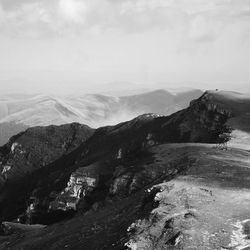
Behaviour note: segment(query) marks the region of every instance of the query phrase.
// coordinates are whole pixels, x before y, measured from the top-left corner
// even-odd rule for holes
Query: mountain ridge
[[[199,185],[206,190],[211,190],[207,186],[211,181],[223,187],[250,188],[247,181],[248,167],[247,157],[250,153],[241,149],[237,150],[225,151],[217,149],[215,145],[222,142],[220,135],[242,127],[242,116],[249,113],[249,99],[245,98],[240,102],[229,96],[225,101],[225,93],[220,91],[213,92],[207,91],[199,98],[191,102],[189,107],[168,116],[161,116],[153,114],[145,114],[129,121],[112,126],[101,127],[95,130],[87,129],[90,133],[85,140],[78,142],[72,151],[44,165],[33,164],[38,168],[31,174],[20,178],[18,184],[14,181],[9,187],[16,196],[1,192],[1,203],[9,208],[4,214],[1,210],[1,220],[14,219],[18,217],[21,222],[30,223],[54,224],[45,229],[40,229],[34,233],[35,238],[55,230],[51,237],[55,237],[51,246],[47,237],[40,241],[18,240],[13,246],[28,248],[32,246],[38,246],[42,249],[51,249],[55,247],[62,247],[67,241],[56,239],[66,233],[66,229],[69,225],[73,233],[67,231],[70,242],[70,249],[82,247],[94,249],[126,249],[124,244],[140,246],[140,237],[145,237],[140,232],[140,219],[145,220],[151,217],[150,213],[160,204],[155,200],[156,195],[162,192],[161,187],[154,186],[172,180],[173,185],[178,186],[178,178],[184,178],[185,184],[183,198],[186,192],[191,203],[197,206],[196,200],[193,200],[194,193],[212,202],[209,191],[200,190]],[[169,222],[167,231],[160,229],[157,240],[159,247],[154,249],[162,249],[160,238],[169,232],[168,239],[175,235],[173,225]],[[77,230],[82,227],[85,236],[79,241],[73,240]],[[185,222],[187,218],[200,219],[192,214],[187,208],[181,219]],[[3,152],[1,157],[18,159],[18,148],[16,153]],[[176,245],[175,249],[180,249],[175,240],[166,240],[167,248]],[[134,221],[136,228],[128,234],[126,230]],[[64,217],[63,230],[58,231],[58,224]],[[9,149],[16,146],[14,137],[8,145]],[[189,192],[190,181],[199,187],[192,187],[195,191]],[[184,231],[178,228],[178,235],[186,235]],[[23,202],[21,207],[19,202],[16,197],[22,197]],[[179,240],[185,244],[191,244],[184,238]],[[174,199],[173,204],[184,205],[179,201]],[[230,161],[231,153],[234,158],[234,164]],[[128,211],[130,217],[125,216],[124,211]],[[93,223],[97,225],[95,229],[91,230]],[[82,226],[83,221],[88,221],[86,226]],[[144,223],[151,225],[150,219]],[[177,187],[172,193],[179,192]],[[61,147],[59,154],[63,152]],[[23,184],[29,182],[29,186]],[[150,238],[148,244],[152,244]],[[1,169],[6,165],[2,164]]]
[[[24,97],[19,95],[0,99],[0,129],[2,132],[0,138],[0,145],[6,143],[10,136],[22,131],[25,128],[37,126],[59,125],[74,122],[83,123],[96,128],[102,126],[110,125],[131,119],[143,113],[153,113],[158,112],[163,115],[167,115],[187,106],[192,99],[199,96],[202,92],[199,90],[185,91],[177,96],[164,90],[157,90],[141,94],[126,96],[107,96],[100,94],[72,95],[63,97],[52,95],[38,95],[34,96],[30,95]],[[8,130],[8,124],[10,128]]]

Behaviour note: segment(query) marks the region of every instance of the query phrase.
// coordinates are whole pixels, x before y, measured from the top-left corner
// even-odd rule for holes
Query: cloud
[[[199,14],[200,15],[197,15],[192,19],[190,23],[189,36],[192,39],[198,42],[207,42],[212,41],[220,36],[223,26],[223,24],[221,22],[212,20],[212,22],[210,18],[206,18],[203,16]],[[215,24],[216,22],[216,26]]]
[[[127,0],[24,0],[0,0],[0,32],[3,34],[9,34],[19,36],[23,36],[32,34],[36,36],[51,35],[66,35],[69,33],[90,33],[94,35],[104,33],[111,30],[120,32],[131,33],[150,32],[151,30],[160,29],[164,32],[173,29],[183,31],[183,26],[187,38],[198,42],[211,41],[219,37],[225,26],[230,26],[234,22],[247,21],[250,9],[250,2],[247,0],[234,1],[230,0]]]
[[[0,4],[0,26],[3,21],[4,19],[4,12],[2,7]]]
[[[154,10],[160,8],[165,8],[170,7],[173,5],[174,1],[172,0],[134,0],[136,1],[130,0],[126,0],[128,1],[123,1],[121,7],[121,13],[131,12],[132,11],[137,12],[141,12],[149,10]]]
[[[63,18],[68,21],[78,23],[83,23],[85,19],[85,15],[87,11],[87,6],[85,2],[84,1],[76,0],[60,0],[59,3],[59,11]]]

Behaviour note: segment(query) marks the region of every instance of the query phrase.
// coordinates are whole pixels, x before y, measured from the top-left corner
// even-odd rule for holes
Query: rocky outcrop
[[[11,138],[7,144],[0,148],[0,189],[1,193],[0,202],[0,220],[3,219],[15,218],[19,215],[25,213],[27,218],[23,220],[27,222],[34,221],[30,218],[35,214],[47,211],[46,207],[49,202],[50,198],[44,198],[49,192],[56,191],[58,186],[63,185],[64,179],[69,175],[70,167],[74,164],[75,160],[70,154],[75,150],[93,134],[94,130],[84,125],[74,123],[60,126],[37,127],[31,128]],[[52,190],[48,190],[48,186],[51,187]],[[68,161],[63,159],[67,157]]]
[[[2,222],[0,226],[0,236],[4,236],[9,235],[15,233],[19,233],[33,231],[42,229],[46,227],[45,225],[33,224],[35,225],[29,225],[17,223],[9,222]]]
[[[138,220],[127,229],[130,239],[126,244],[127,247],[132,250],[137,249],[142,249],[149,250],[153,249],[157,250],[164,249],[188,249],[188,247],[200,245],[202,250],[204,242],[197,242],[200,240],[206,240],[201,238],[203,233],[199,232],[192,232],[192,228],[199,223],[197,218],[199,215],[197,208],[198,202],[207,203],[211,203],[213,199],[212,194],[208,191],[197,188],[185,188],[177,183],[168,183],[163,183],[148,190],[149,193],[157,189],[159,190],[155,195],[154,200],[156,204],[158,204],[156,208],[152,210],[150,217],[147,219]]]
[[[98,183],[98,175],[90,173],[87,169],[83,167],[76,170],[76,171],[71,174],[69,181],[67,184],[67,186],[61,193],[57,195],[55,200],[54,201],[50,203],[49,209],[52,210],[62,210],[66,211],[71,209],[76,210],[80,199],[84,199],[85,196],[89,196],[93,190],[97,187]]]
[[[146,192],[153,192],[156,188],[158,191],[154,197],[155,204],[157,204],[150,214],[149,218],[141,219],[131,224],[129,228],[127,229],[130,240],[125,244],[130,250],[142,249],[149,250],[156,249],[154,250],[171,249],[175,250],[182,249],[221,249],[218,240],[220,240],[221,246],[226,246],[226,238],[223,243],[223,238],[219,239],[217,234],[213,234],[207,231],[209,226],[205,223],[209,223],[206,218],[203,218],[203,207],[209,207],[214,201],[213,193],[211,190],[204,188],[195,186],[185,185],[181,182],[175,181],[154,186]]]

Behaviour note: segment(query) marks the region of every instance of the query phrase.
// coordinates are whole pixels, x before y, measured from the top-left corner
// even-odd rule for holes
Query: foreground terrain
[[[247,140],[241,140],[242,132],[248,139],[249,129],[250,98],[237,93],[219,92],[206,92],[203,96],[192,102],[188,108],[167,117],[161,117],[151,114],[144,115],[128,122],[95,130],[78,124],[66,125],[62,127],[34,128],[14,137],[1,150],[1,164],[2,178],[0,190],[0,216],[2,223],[0,235],[0,249],[176,249],[249,249],[250,245],[250,191],[250,153]],[[228,135],[233,131],[233,136],[228,149],[221,135]]]
[[[40,229],[26,230],[16,230],[20,233],[1,237],[1,249],[80,249],[125,249],[125,245],[132,249],[246,249],[250,244],[248,239],[249,229],[248,222],[250,218],[249,206],[250,202],[249,182],[250,170],[250,152],[237,149],[231,149],[227,151],[218,150],[211,145],[173,145],[167,144],[153,147],[150,151],[154,160],[150,163],[143,163],[144,167],[153,169],[162,168],[168,171],[170,165],[175,173],[181,161],[182,169],[176,178],[168,182],[160,178],[142,190],[125,198],[118,199],[114,201],[106,199],[98,206],[93,206],[86,214],[80,214],[75,218]],[[183,162],[188,160],[188,166]]]

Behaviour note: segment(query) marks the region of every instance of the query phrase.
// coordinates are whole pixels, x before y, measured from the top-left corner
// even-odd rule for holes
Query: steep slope
[[[76,149],[79,145],[85,141],[93,134],[93,130],[87,126],[74,123],[60,126],[37,127],[31,128],[11,138],[7,144],[0,148],[0,186],[1,194],[0,198],[1,216],[6,212],[7,214],[11,213],[11,207],[5,204],[5,199],[13,199],[15,205],[15,198],[19,196],[20,194],[25,192],[25,190],[18,190],[19,185],[23,186],[27,185],[32,187],[32,174],[40,169],[45,168],[63,156],[69,154]],[[28,183],[24,183],[24,179],[30,182]],[[12,209],[19,209],[17,207]]]
[[[192,102],[188,108],[167,117],[163,117],[151,114],[140,116],[133,120],[116,125],[97,129],[91,137],[70,153],[43,168],[38,169],[19,183],[18,188],[25,191],[20,193],[22,206],[17,211],[13,211],[7,215],[2,213],[3,220],[9,218],[14,219],[23,212],[22,220],[27,222],[51,224],[73,213],[76,217],[59,225],[55,224],[31,233],[24,232],[21,238],[15,235],[2,237],[2,247],[20,248],[60,249],[64,247],[71,249],[123,249],[125,242],[128,247],[139,246],[138,237],[143,239],[145,235],[140,233],[140,223],[136,220],[145,219],[145,226],[154,233],[154,228],[151,229],[151,212],[153,208],[157,208],[161,200],[155,200],[155,194],[165,191],[158,187],[152,188],[156,184],[177,180],[181,176],[187,177],[191,186],[195,184],[194,191],[189,191],[189,183],[185,184],[183,193],[177,186],[170,198],[180,194],[182,200],[171,201],[173,206],[180,206],[180,212],[184,219],[194,217],[187,207],[182,211],[186,199],[192,206],[196,207],[200,196],[211,204],[210,192],[198,189],[211,190],[206,187],[212,183],[220,188],[217,202],[214,206],[221,206],[221,211],[231,203],[221,199],[231,189],[249,189],[249,152],[242,150],[223,151],[213,147],[214,145],[197,144],[198,142],[207,143],[215,143],[220,142],[222,133],[231,132],[232,120],[237,124],[241,125],[241,117],[249,112],[248,101],[242,101],[241,106],[236,108],[236,102],[233,108],[224,101],[225,92],[207,92],[198,99]],[[155,236],[150,234],[148,250],[152,241],[159,243],[159,249],[163,249],[160,240],[167,242],[164,247],[171,247],[175,249],[180,249],[176,244],[179,235],[188,235],[181,231],[182,226],[185,221],[178,217],[181,222],[176,224],[176,231],[174,231],[171,223],[163,230],[160,224]],[[237,206],[240,216],[237,211],[231,210],[233,221],[248,219],[246,210]],[[229,239],[233,232],[232,226],[220,247],[230,247]],[[16,207],[19,202],[11,197],[3,201],[10,207]],[[160,205],[159,209],[164,211],[171,216],[176,212]],[[127,235],[126,229],[134,222],[137,226]],[[218,212],[224,225],[229,217],[224,217]],[[213,206],[208,208],[204,202],[205,210],[213,211]],[[197,230],[200,228],[191,226],[186,230]],[[212,233],[206,225],[202,230]],[[194,219],[202,224],[201,216]],[[177,143],[192,142],[195,144],[172,144]],[[192,200],[193,194],[197,194],[198,199]],[[243,196],[242,200],[237,200],[237,204],[243,201],[247,196]],[[160,217],[155,216],[157,225]],[[29,182],[29,188],[23,184]],[[225,230],[223,225],[219,230]],[[213,225],[208,223],[208,227]]]

